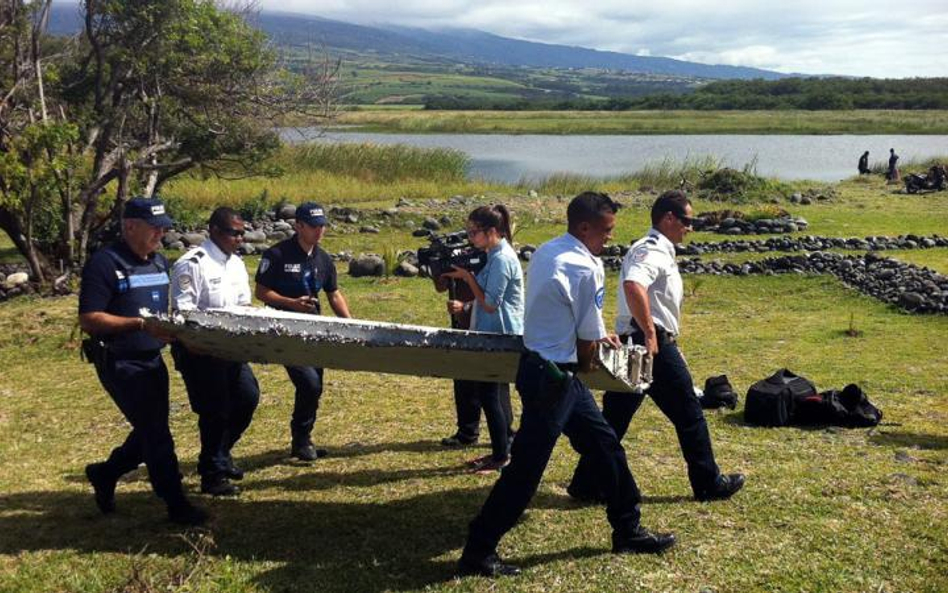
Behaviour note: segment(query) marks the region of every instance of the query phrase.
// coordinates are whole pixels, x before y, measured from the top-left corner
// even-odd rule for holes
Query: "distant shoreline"
[[[548,134],[555,135],[628,134],[647,135],[670,134],[759,134],[832,135],[839,134],[872,135],[898,134],[907,135],[948,135],[948,110],[868,110],[822,111],[781,110],[777,111],[447,111],[415,109],[375,108],[368,106],[340,112],[333,125],[344,126],[347,131],[424,134],[430,133],[479,134]]]

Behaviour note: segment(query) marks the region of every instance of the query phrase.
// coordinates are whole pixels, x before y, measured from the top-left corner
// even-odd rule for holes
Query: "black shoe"
[[[241,468],[235,464],[232,458],[229,458],[227,462],[227,466],[224,470],[224,476],[231,480],[238,481],[243,479],[245,474],[242,468]]]
[[[460,448],[475,445],[478,443],[479,438],[475,436],[474,438],[463,437],[458,434],[457,434],[441,439],[441,445],[450,448]]]
[[[504,563],[497,554],[491,554],[478,560],[473,560],[462,556],[458,563],[457,572],[458,576],[484,576],[488,577],[509,576],[515,576],[521,574],[521,569],[516,566]]]
[[[576,487],[571,483],[567,488],[567,494],[576,502],[586,505],[595,505],[604,504],[606,501],[605,496],[598,491],[586,490]]]
[[[301,442],[294,442],[291,446],[291,456],[303,461],[314,461],[320,458],[324,458],[328,455],[328,451],[323,448],[318,448],[309,440]]]
[[[201,483],[201,492],[213,496],[235,496],[239,494],[240,490],[236,485],[232,484],[228,478],[222,475],[217,477],[209,478],[202,478]]]
[[[745,475],[738,473],[734,474],[724,475],[719,476],[714,487],[704,492],[696,493],[695,498],[702,502],[718,500],[725,500],[730,498],[744,486],[745,482]]]
[[[116,479],[113,478],[105,463],[94,463],[85,466],[85,475],[92,486],[94,490],[94,496],[96,505],[103,514],[108,514],[115,511],[115,497]]]
[[[208,520],[209,516],[207,512],[203,509],[190,503],[187,499],[182,499],[168,505],[168,520],[179,525],[190,526],[198,526],[203,524]]]
[[[651,533],[640,525],[631,536],[618,538],[614,534],[612,552],[618,554],[628,554],[641,553],[658,554],[673,546],[676,542],[676,537],[672,534]]]

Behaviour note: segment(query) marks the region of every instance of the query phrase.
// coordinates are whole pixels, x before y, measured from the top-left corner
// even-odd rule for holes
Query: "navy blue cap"
[[[313,202],[306,202],[297,207],[295,217],[297,221],[305,223],[310,226],[324,226],[328,223],[322,206]]]
[[[173,221],[166,213],[165,206],[159,199],[155,198],[134,197],[125,204],[123,215],[123,219],[137,219],[142,220],[155,227],[164,228],[171,228],[173,225]]]

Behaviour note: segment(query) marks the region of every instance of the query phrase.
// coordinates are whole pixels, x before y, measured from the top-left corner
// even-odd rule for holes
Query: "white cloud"
[[[647,4],[625,0],[523,0],[403,0],[398,2],[371,0],[261,0],[264,8],[314,14],[327,18],[366,24],[388,23],[433,28],[450,26],[475,28],[510,37],[645,55],[676,57],[706,63],[750,66],[789,72],[891,77],[948,75],[948,41],[948,5],[942,0],[904,0],[896,5],[878,0],[807,0],[778,4],[747,0],[712,3],[693,0],[669,0]]]

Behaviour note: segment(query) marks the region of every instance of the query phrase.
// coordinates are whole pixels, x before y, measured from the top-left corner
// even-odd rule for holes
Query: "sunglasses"
[[[693,227],[695,219],[694,217],[684,216],[686,215],[680,215],[676,213],[672,212],[672,213],[684,226],[689,228]]]
[[[237,229],[229,228],[219,228],[220,231],[229,236],[234,237],[243,237],[246,231]]]

